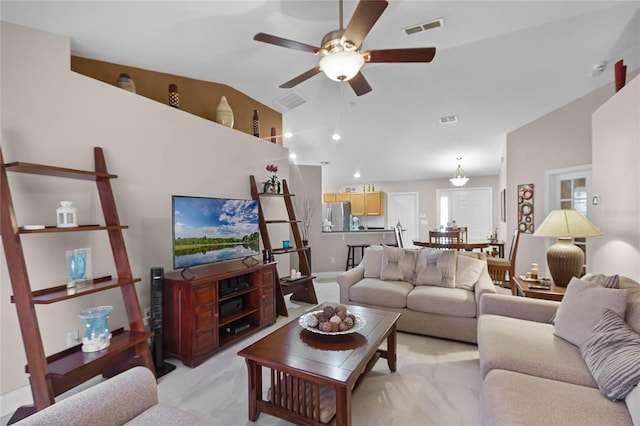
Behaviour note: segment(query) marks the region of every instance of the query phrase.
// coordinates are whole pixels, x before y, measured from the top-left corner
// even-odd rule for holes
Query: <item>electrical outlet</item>
[[[78,330],[74,330],[72,331],[68,331],[67,334],[67,339],[66,346],[68,347],[73,346],[80,343],[79,332]]]
[[[145,326],[148,326],[149,324],[149,320],[151,316],[151,312],[150,307],[148,307],[143,310],[143,322]]]

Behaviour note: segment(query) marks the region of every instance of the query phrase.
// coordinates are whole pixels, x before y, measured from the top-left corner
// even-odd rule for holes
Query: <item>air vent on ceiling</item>
[[[452,115],[448,116],[440,117],[439,120],[440,124],[446,124],[455,123],[458,121],[458,117],[455,115]]]
[[[402,30],[406,35],[410,35],[429,30],[441,27],[445,24],[443,18],[440,18],[435,20],[430,21],[404,28]]]
[[[307,102],[294,91],[291,91],[286,94],[275,100],[274,103],[281,106],[287,110],[291,110]]]

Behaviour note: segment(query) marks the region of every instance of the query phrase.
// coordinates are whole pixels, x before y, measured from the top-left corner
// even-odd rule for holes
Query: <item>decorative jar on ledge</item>
[[[95,352],[106,348],[110,345],[111,333],[108,326],[108,319],[113,309],[113,306],[101,306],[86,309],[80,312],[79,316],[85,321],[86,330],[83,339],[82,352]]]

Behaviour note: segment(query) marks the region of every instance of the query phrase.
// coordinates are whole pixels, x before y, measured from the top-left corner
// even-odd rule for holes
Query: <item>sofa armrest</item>
[[[347,304],[349,301],[349,291],[350,287],[354,285],[358,282],[364,278],[364,262],[361,262],[358,266],[342,273],[337,276],[337,282],[339,286],[340,292],[340,303]]]
[[[500,294],[485,294],[480,301],[480,314],[492,314],[539,322],[550,323],[557,310],[560,302],[554,301],[522,297]]]
[[[478,307],[480,306],[481,297],[485,294],[495,294],[496,292],[495,287],[491,278],[488,272],[488,268],[486,264],[485,264],[479,278],[474,287],[476,306]],[[477,316],[479,316],[479,308],[478,308],[478,312]]]

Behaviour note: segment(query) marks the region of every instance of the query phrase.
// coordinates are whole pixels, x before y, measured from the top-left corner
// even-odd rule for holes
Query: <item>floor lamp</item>
[[[575,209],[560,209],[551,211],[532,236],[547,237],[557,237],[557,243],[551,246],[547,252],[547,264],[553,280],[556,286],[566,287],[572,277],[580,277],[584,263],[584,252],[572,242],[572,238],[581,238],[597,236],[602,236],[600,230],[591,223],[588,219]]]

